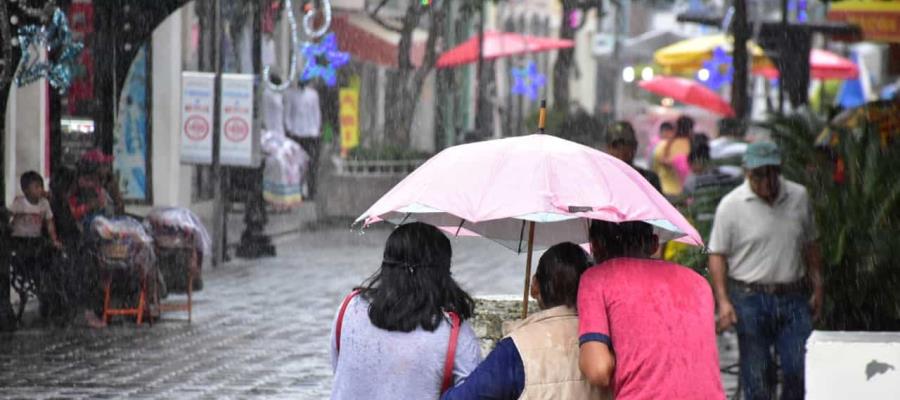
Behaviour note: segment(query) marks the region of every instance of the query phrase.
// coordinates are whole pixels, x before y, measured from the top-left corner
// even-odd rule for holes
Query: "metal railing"
[[[410,173],[424,163],[426,160],[422,159],[406,160],[363,160],[343,159],[334,155],[332,161],[336,169],[336,174],[346,176],[404,176]]]

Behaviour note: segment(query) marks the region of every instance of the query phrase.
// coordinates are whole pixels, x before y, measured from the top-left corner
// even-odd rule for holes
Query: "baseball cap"
[[[766,166],[780,166],[782,162],[781,151],[775,143],[765,141],[750,143],[743,156],[743,164],[746,169],[754,169]]]
[[[622,142],[626,144],[636,145],[637,141],[634,129],[629,122],[618,122],[611,125],[606,134],[606,142],[608,145],[613,143]]]

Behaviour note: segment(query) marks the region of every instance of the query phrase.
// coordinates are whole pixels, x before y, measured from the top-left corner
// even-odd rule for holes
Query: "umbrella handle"
[[[535,222],[531,221],[529,225],[528,250],[526,262],[526,269],[524,289],[522,311],[522,318],[527,318],[529,301],[530,287],[531,271],[535,230]]]
[[[545,99],[540,102],[542,103],[541,104],[539,114],[539,119],[538,124],[540,133],[543,134],[545,133],[546,115],[546,101]]]

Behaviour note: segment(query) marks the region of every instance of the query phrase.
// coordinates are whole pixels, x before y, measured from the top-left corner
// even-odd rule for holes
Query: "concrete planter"
[[[348,160],[333,156],[324,163],[320,177],[318,211],[319,218],[340,219],[355,219],[383,195],[426,160]]]

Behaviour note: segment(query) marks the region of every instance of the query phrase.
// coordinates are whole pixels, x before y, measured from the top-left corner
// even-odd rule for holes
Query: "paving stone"
[[[153,325],[136,326],[130,318],[117,318],[105,331],[73,326],[61,329],[34,322],[15,333],[0,336],[0,399],[100,398],[176,399],[320,399],[329,397],[332,377],[329,348],[332,320],[343,297],[378,269],[388,230],[374,229],[360,235],[342,228],[304,232],[278,240],[279,257],[259,260],[237,260],[218,269],[204,270],[204,290],[195,294],[193,321],[188,325],[185,313],[169,313]],[[454,239],[453,275],[471,295],[521,295],[525,258],[491,242],[477,239]],[[734,352],[723,351],[723,366],[736,360]],[[726,387],[733,387],[736,379],[726,377]],[[730,346],[724,338],[719,348]]]

